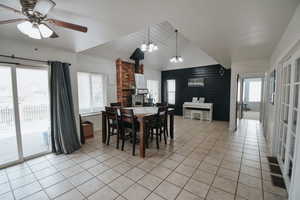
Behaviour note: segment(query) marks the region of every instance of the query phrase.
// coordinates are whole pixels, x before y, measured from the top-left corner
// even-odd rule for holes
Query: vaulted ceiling
[[[179,29],[184,36],[195,45],[197,45],[210,56],[225,66],[230,66],[232,62],[254,59],[264,59],[269,58],[299,3],[299,0],[254,0],[248,1],[232,0],[153,0],[81,0],[54,0],[58,4],[49,16],[75,23],[83,24],[89,26],[89,31],[87,34],[79,33],[55,27],[60,37],[59,39],[38,41],[27,38],[17,31],[16,24],[5,25],[1,25],[0,30],[0,37],[20,40],[24,40],[34,43],[44,44],[76,52],[80,52],[123,37],[143,29],[150,24],[158,24],[162,22],[167,21],[175,27]],[[16,15],[0,8],[0,20],[14,18]],[[18,0],[3,0],[0,2],[16,8],[20,8]]]
[[[148,27],[149,29],[150,37],[150,41],[154,42],[158,47],[158,51],[150,52],[152,53],[145,52],[145,59],[142,61],[145,66],[149,66],[153,68],[160,69],[170,69],[186,67],[193,67],[214,64],[218,63],[199,48],[199,47],[194,45],[186,38],[180,33],[178,35],[178,54],[185,59],[185,63],[172,64],[168,60],[176,54],[176,47],[175,43],[176,41],[176,37],[174,32],[175,28],[168,22],[163,22],[161,23],[152,25],[143,29],[139,31],[120,38],[92,48],[82,51],[82,54],[97,56],[101,55],[101,56],[111,60],[115,60],[119,58],[126,60],[129,60],[130,55],[134,52],[137,47],[140,47],[143,42],[147,42],[148,38],[147,39]],[[192,55],[195,57],[188,57]]]

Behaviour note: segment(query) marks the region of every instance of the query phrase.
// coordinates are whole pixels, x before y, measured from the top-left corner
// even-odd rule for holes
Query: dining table
[[[152,117],[156,114],[157,114],[158,108],[159,107],[122,107],[122,109],[132,109],[135,116],[140,125],[139,138],[140,136],[140,144],[139,149],[141,158],[145,158],[146,150],[146,142],[145,140],[146,136],[145,125],[146,121]],[[168,118],[169,132],[171,140],[175,139],[174,138],[174,108],[168,108]],[[107,134],[107,116],[105,111],[102,111],[102,142],[106,144]]]

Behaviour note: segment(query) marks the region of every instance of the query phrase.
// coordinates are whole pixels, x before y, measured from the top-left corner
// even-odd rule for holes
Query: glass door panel
[[[16,71],[17,78],[18,100],[19,106],[20,124],[22,140],[23,155],[26,157],[49,151],[50,143],[49,133],[50,127],[50,118],[49,99],[48,76],[48,71],[39,69],[17,68]]]
[[[12,77],[12,72],[10,67],[4,67],[0,66],[0,166],[14,161],[19,160],[19,153],[18,149],[16,132],[15,123],[15,117],[13,92]]]

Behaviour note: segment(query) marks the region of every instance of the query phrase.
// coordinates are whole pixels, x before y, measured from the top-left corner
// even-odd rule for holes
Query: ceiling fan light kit
[[[46,16],[51,10],[53,8],[56,6],[56,3],[51,0],[38,0],[36,4],[33,11],[34,12],[38,13],[42,16]]]
[[[37,39],[47,38],[51,37],[54,32],[46,25],[44,24],[40,24],[32,23],[28,21],[26,21],[17,25],[17,28],[24,34],[30,37],[30,38]]]
[[[22,33],[34,39],[57,38],[58,36],[53,29],[52,29],[46,24],[49,23],[53,25],[85,33],[88,31],[88,28],[84,26],[78,25],[55,19],[47,19],[47,15],[56,5],[55,1],[49,0],[20,0],[20,1],[22,7],[22,11],[15,9],[0,3],[0,7],[5,9],[22,15],[27,18],[22,18],[0,21],[0,24],[6,24],[18,22],[22,22],[17,25],[18,30]]]

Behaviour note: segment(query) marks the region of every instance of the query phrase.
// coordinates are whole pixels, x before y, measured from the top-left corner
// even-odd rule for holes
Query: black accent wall
[[[176,79],[176,105],[174,106],[176,115],[182,115],[182,106],[184,102],[191,102],[193,97],[205,97],[205,102],[214,103],[213,112],[213,120],[229,121],[230,101],[230,92],[231,70],[225,70],[224,74],[220,73],[221,65],[211,65],[209,66],[205,66],[189,68],[174,70],[162,71],[162,87],[161,94],[163,103],[167,101],[166,94],[167,89],[166,84],[167,80],[172,79]],[[188,87],[188,78],[204,78],[205,87]]]

